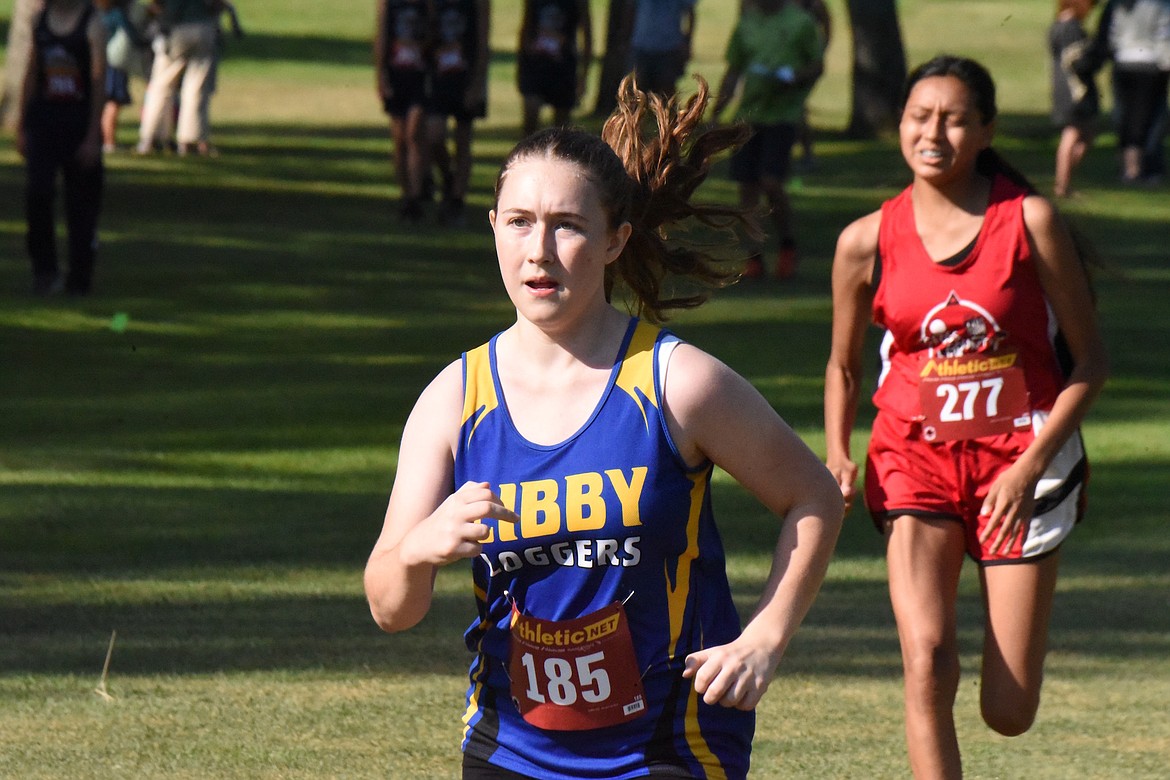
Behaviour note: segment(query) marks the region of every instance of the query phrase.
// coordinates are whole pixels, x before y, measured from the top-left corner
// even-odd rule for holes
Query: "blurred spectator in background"
[[[794,276],[798,262],[790,201],[785,187],[791,169],[791,154],[809,92],[823,71],[822,37],[813,18],[794,0],[756,0],[746,3],[726,49],[727,70],[720,87],[713,114],[717,119],[737,93],[741,96],[733,119],[751,124],[753,136],[731,156],[730,177],[738,183],[740,206],[749,211],[757,210],[762,195],[770,205],[772,222],[779,245],[775,274],[780,280]],[[750,256],[743,276],[757,279],[765,274],[762,245]]]
[[[1158,181],[1165,174],[1163,141],[1166,125],[1161,121],[1166,111],[1170,73],[1170,0],[1109,0],[1103,8],[1097,31],[1088,55],[1078,66],[1081,73],[1091,74],[1108,59],[1112,61],[1112,78],[1114,110],[1120,151],[1122,180],[1128,183]]]
[[[385,111],[390,117],[395,175],[401,190],[400,217],[409,222],[417,222],[423,218],[421,199],[424,174],[427,166],[425,130],[425,116],[427,65],[426,38],[429,26],[429,8],[426,0],[377,0],[377,18],[374,45],[374,55],[378,93]]]
[[[1082,160],[1095,135],[1095,125],[1099,112],[1099,95],[1095,80],[1091,74],[1084,78],[1075,71],[1074,64],[1084,56],[1090,41],[1084,27],[1084,22],[1097,0],[1059,0],[1057,16],[1047,32],[1051,62],[1052,120],[1061,131],[1056,157],[1053,193],[1057,197],[1065,197],[1071,194],[1071,182],[1072,172]]]
[[[695,23],[695,0],[636,0],[633,6],[632,45],[633,68],[638,87],[644,91],[657,93],[665,98],[675,94],[677,81],[683,74],[690,59]]]
[[[101,13],[107,36],[107,64],[104,93],[105,101],[101,119],[103,152],[110,153],[116,151],[116,129],[121,108],[132,103],[130,91],[130,76],[145,78],[148,74],[151,55],[150,41],[138,27],[135,21],[144,19],[145,7],[132,0],[95,0],[94,4]]]
[[[807,100],[802,111],[802,116],[798,129],[798,142],[800,146],[800,157],[795,167],[802,172],[811,172],[815,167],[814,141],[811,123],[809,119]],[[824,0],[798,0],[798,4],[813,18],[821,35],[822,52],[826,51],[831,39],[832,31],[832,22],[830,13]]]
[[[435,0],[430,65],[430,96],[427,102],[426,132],[431,158],[441,170],[443,187],[439,218],[441,223],[456,226],[463,225],[463,211],[470,177],[473,121],[486,115],[487,77],[489,54],[488,32],[490,8],[488,0]],[[449,119],[454,119],[453,154],[446,148]]]
[[[17,149],[26,159],[26,243],[32,266],[35,295],[53,295],[63,290],[82,296],[91,290],[97,243],[97,221],[100,210],[104,171],[102,163],[100,119],[105,100],[106,34],[100,15],[88,0],[48,0],[33,27],[33,44],[21,94],[21,114],[16,137]],[[69,273],[63,279],[57,264],[54,210],[58,170],[62,173],[69,253]]]
[[[525,0],[518,47],[518,85],[523,101],[523,131],[526,136],[538,129],[541,109],[547,104],[553,107],[555,125],[564,126],[570,122],[571,111],[583,95],[592,55],[592,27],[588,0]]]
[[[157,141],[173,107],[176,91],[180,97],[176,134],[180,154],[210,154],[209,127],[209,92],[206,85],[215,65],[218,35],[218,17],[221,11],[215,0],[153,0],[151,5],[159,24],[159,33],[154,42],[155,56],[144,101],[137,153],[148,154],[158,149]]]

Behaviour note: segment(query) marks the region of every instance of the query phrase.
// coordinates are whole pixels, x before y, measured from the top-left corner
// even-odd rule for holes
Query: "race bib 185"
[[[563,731],[591,729],[623,723],[641,715],[646,709],[643,688],[625,612],[619,602],[587,615],[566,621],[548,621],[521,614],[513,604],[509,666],[513,700],[525,721],[542,729]]]

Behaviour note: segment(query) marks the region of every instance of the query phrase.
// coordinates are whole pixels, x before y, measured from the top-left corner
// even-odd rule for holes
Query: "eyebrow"
[[[587,217],[583,214],[569,210],[549,211],[545,216],[550,220],[569,219],[579,221],[586,221]],[[534,210],[517,206],[503,209],[499,212],[502,214],[512,214],[529,215],[536,214]]]

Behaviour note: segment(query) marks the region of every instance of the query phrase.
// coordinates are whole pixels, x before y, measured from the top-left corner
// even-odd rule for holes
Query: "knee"
[[[1015,695],[988,695],[985,691],[981,699],[981,711],[982,717],[987,726],[1003,736],[1012,737],[1022,735],[1030,729],[1034,722],[1039,706],[1039,696],[1022,693]]]
[[[933,700],[940,695],[953,695],[957,688],[960,675],[960,666],[957,650],[949,643],[927,640],[904,641],[902,650],[905,679],[908,690],[918,691]]]

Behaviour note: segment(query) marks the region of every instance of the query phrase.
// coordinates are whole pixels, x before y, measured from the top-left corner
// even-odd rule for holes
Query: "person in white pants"
[[[180,101],[176,137],[180,153],[210,154],[208,108],[210,93],[206,86],[215,64],[217,41],[217,29],[214,5],[206,0],[161,0],[161,20],[165,34],[156,41],[154,62],[144,99],[137,151],[144,154],[154,151],[161,130],[165,130],[172,114],[175,95],[179,91]]]

